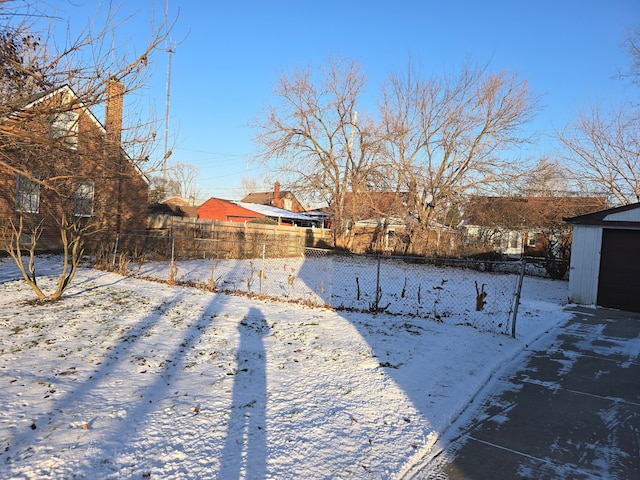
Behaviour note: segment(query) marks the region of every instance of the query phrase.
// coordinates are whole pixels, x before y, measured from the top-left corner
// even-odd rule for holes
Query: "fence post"
[[[259,294],[262,295],[262,279],[264,275],[265,261],[266,244],[263,244],[262,252],[261,267],[259,274]]]
[[[119,233],[117,233],[116,236],[114,248],[113,258],[112,263],[112,267],[115,267],[117,257],[119,238]]]
[[[514,293],[514,302],[512,310],[512,322],[511,320],[512,330],[511,335],[514,339],[516,336],[516,323],[517,319],[518,307],[520,302],[521,292],[523,280],[525,274],[526,266],[526,260],[523,259],[521,262],[521,268],[516,289]]]
[[[378,312],[379,308],[379,304],[381,295],[380,286],[380,272],[381,256],[379,253],[377,256],[377,269],[376,280],[375,303],[375,312]]]

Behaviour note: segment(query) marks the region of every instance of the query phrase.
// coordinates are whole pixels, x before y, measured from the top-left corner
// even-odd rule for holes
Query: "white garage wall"
[[[584,305],[595,305],[597,301],[597,295],[602,236],[602,227],[596,226],[578,225],[574,225],[570,266],[569,283],[569,302]]]

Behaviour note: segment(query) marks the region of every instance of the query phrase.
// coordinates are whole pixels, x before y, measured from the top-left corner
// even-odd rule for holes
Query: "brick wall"
[[[68,218],[74,219],[75,189],[78,181],[91,181],[94,185],[94,208],[92,217],[81,221],[93,223],[99,230],[115,232],[119,230],[124,232],[145,229],[148,200],[148,184],[129,159],[120,154],[120,148],[110,147],[101,125],[84,109],[78,107],[78,136],[77,149],[64,149],[48,140],[49,117],[46,108],[40,108],[40,114],[20,123],[21,130],[29,132],[36,141],[31,141],[23,135],[1,138],[0,142],[7,161],[11,166],[25,171],[49,183],[53,188],[40,187],[40,208],[38,213],[23,213],[23,219],[29,228],[37,224],[43,228],[39,248],[46,250],[61,248],[59,223],[64,211]],[[17,173],[10,168],[0,166],[0,221],[7,226],[12,219],[16,223],[19,217],[16,211]],[[48,100],[54,105],[62,100],[61,95]]]

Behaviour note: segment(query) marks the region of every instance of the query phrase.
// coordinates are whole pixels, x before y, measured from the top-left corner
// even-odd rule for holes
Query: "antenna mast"
[[[162,176],[166,179],[167,158],[173,153],[168,149],[169,125],[170,101],[171,74],[172,62],[172,56],[175,51],[175,47],[171,45],[169,39],[167,42],[166,50],[168,54],[168,66],[167,71],[166,94],[165,123],[164,148],[164,152],[162,164]],[[165,25],[168,21],[169,0],[167,0],[165,10]]]

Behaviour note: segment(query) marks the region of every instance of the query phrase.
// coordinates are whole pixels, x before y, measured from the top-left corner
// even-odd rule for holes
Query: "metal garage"
[[[630,205],[565,219],[574,228],[571,259],[569,287],[570,302],[579,304],[596,305],[629,311],[640,312],[640,203]]]

